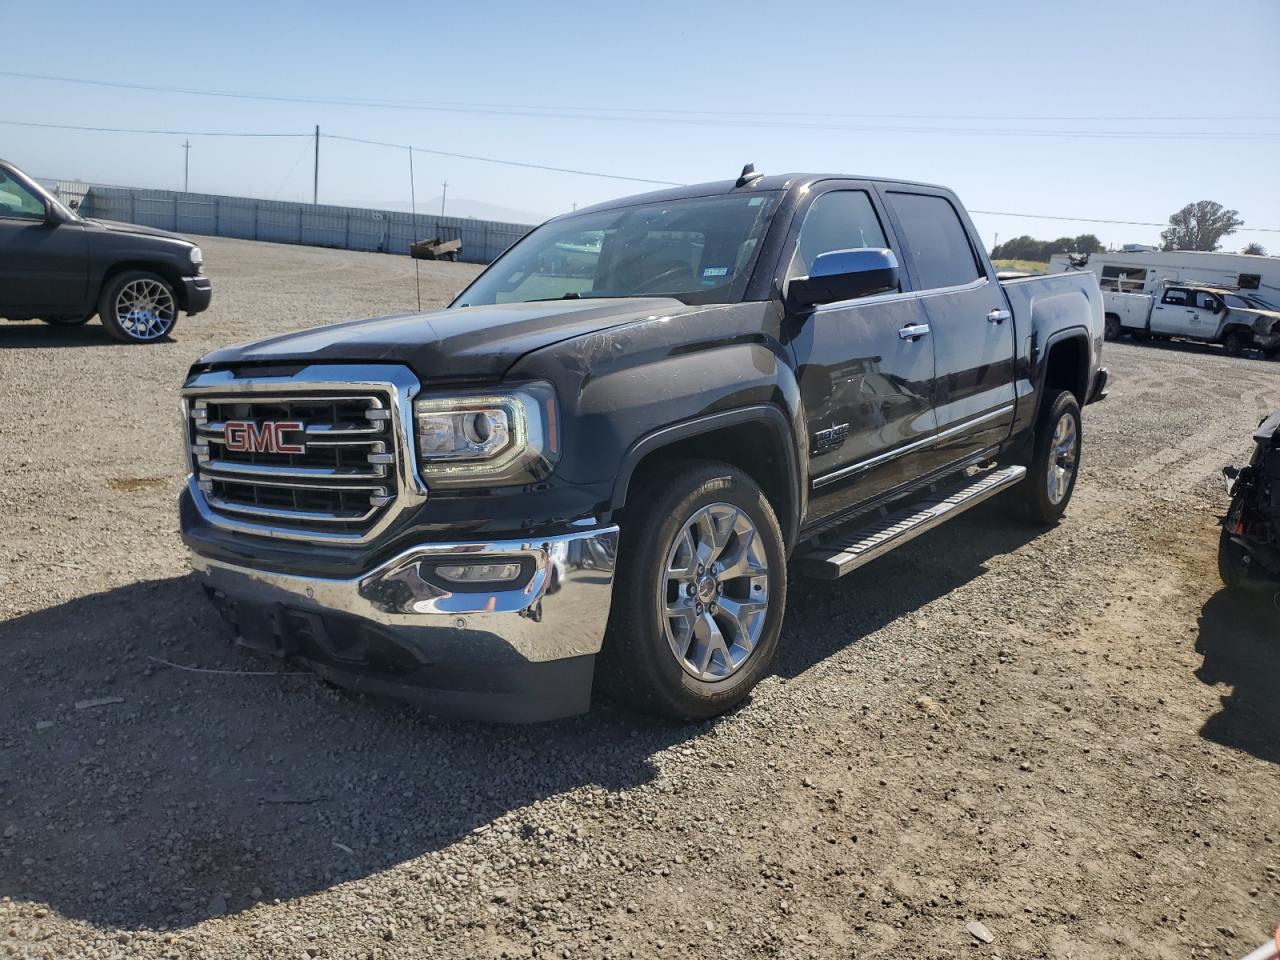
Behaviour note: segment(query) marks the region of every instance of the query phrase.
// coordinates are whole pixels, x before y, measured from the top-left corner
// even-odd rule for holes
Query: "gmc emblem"
[[[224,444],[227,451],[240,452],[263,452],[281,454],[304,454],[306,449],[305,443],[290,443],[285,440],[285,433],[303,431],[304,425],[299,421],[265,421],[258,423],[251,421],[227,421],[224,430]]]

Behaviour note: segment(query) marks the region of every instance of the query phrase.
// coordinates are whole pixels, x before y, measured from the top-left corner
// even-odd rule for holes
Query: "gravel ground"
[[[1280,404],[1280,367],[1200,348],[1108,345],[1112,397],[1086,411],[1084,472],[1067,520],[1052,532],[1027,532],[992,503],[836,583],[795,582],[776,669],[744,707],[713,723],[676,727],[598,705],[588,717],[527,729],[446,722],[409,707],[335,692],[309,676],[238,651],[187,575],[173,508],[183,472],[175,394],[188,364],[212,345],[413,305],[412,264],[401,258],[211,239],[204,242],[216,288],[213,310],[180,323],[175,342],[140,348],[113,344],[96,323],[76,331],[23,323],[0,326],[0,543],[0,651],[0,954],[24,957],[322,958],[463,957],[1240,957],[1280,922],[1280,652],[1276,610],[1222,593],[1215,568],[1220,466],[1242,460],[1260,414]],[[465,265],[423,264],[423,302],[443,302],[475,272]],[[240,675],[178,671],[160,660]]]

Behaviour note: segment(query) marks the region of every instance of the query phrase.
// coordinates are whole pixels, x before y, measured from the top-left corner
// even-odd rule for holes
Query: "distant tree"
[[[1238,211],[1225,209],[1222,205],[1211,201],[1202,201],[1187,205],[1169,217],[1169,226],[1161,234],[1164,250],[1217,251],[1222,238],[1235,232],[1245,222],[1238,217]]]
[[[1256,255],[1266,255],[1266,250],[1262,245],[1256,242],[1251,242],[1241,251],[1245,254]]]
[[[1055,253],[1094,253],[1102,251],[1102,244],[1096,236],[1091,234],[1085,234],[1075,237],[1061,237],[1051,241],[1039,241],[1027,235],[1015,237],[994,248],[991,253],[992,259],[1026,260],[1045,262]]]

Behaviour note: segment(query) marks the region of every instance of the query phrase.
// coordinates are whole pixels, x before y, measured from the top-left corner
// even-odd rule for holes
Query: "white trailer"
[[[1088,270],[1097,274],[1102,291],[1126,294],[1153,294],[1158,284],[1163,280],[1225,288],[1233,288],[1248,296],[1259,299],[1274,307],[1280,304],[1280,257],[1188,251],[1092,253],[1083,264],[1079,255],[1055,254],[1050,258],[1049,273]]]

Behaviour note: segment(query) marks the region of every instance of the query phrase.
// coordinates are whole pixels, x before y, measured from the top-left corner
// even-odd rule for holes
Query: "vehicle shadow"
[[[1276,694],[1280,687],[1280,618],[1271,596],[1231,591],[1224,588],[1208,600],[1202,608],[1195,650],[1204,658],[1196,677],[1207,685],[1228,684],[1233,690],[1221,698],[1221,710],[1207,719],[1200,731],[1201,736],[1218,744],[1246,752],[1265,761],[1280,763],[1280,703]]]
[[[1013,519],[1001,498],[995,498],[838,580],[825,581],[794,577],[790,581],[787,619],[774,670],[785,677],[795,676],[829,655],[987,573],[986,561],[1025,545],[1044,532]]]
[[[99,322],[92,320],[85,324],[73,326],[60,326],[39,321],[21,322],[0,322],[0,348],[46,348],[100,346],[121,346],[125,345],[111,337]]]
[[[1189,340],[1165,339],[1149,339],[1141,342],[1129,336],[1119,341],[1143,348],[1176,353],[1206,355],[1226,358],[1230,356],[1220,344]],[[1243,359],[1251,359],[1265,361],[1271,360],[1259,350],[1251,349],[1244,354]]]
[[[0,895],[47,904],[61,914],[105,927],[183,929],[214,914],[241,912],[263,898],[286,900],[375,874],[457,842],[506,814],[516,813],[510,853],[537,856],[535,816],[518,813],[537,801],[585,786],[613,793],[656,780],[655,753],[710,731],[716,723],[682,724],[647,719],[598,701],[589,716],[526,728],[444,721],[411,706],[342,693],[289,665],[252,656],[232,646],[229,631],[190,576],[132,584],[0,623],[6,667],[0,685]],[[985,506],[835,584],[796,580],[775,670],[792,678],[835,651],[984,573],[984,561],[1030,540],[1035,531],[1007,522],[993,505]],[[224,672],[194,673],[159,664],[154,658]]]

